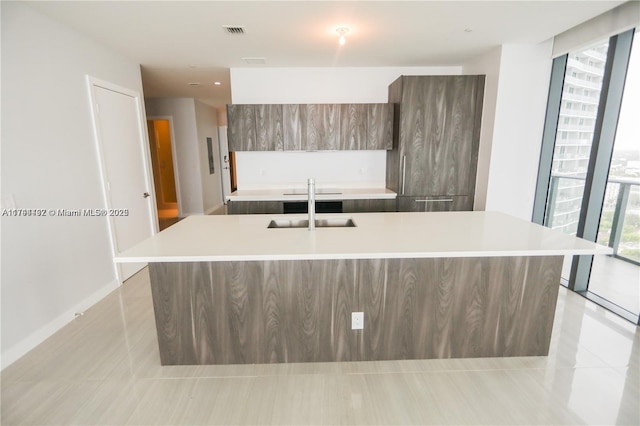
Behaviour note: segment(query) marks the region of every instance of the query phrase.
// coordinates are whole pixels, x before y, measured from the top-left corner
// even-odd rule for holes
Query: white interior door
[[[224,204],[226,204],[226,196],[231,194],[231,185],[229,163],[229,156],[227,134],[227,126],[218,126],[219,140],[219,145],[221,166],[222,188],[223,193],[222,194]]]
[[[108,216],[111,233],[114,254],[120,253],[156,233],[156,217],[153,185],[150,177],[148,147],[141,112],[140,96],[125,89],[117,88],[107,83],[90,80],[96,137],[100,155],[107,208],[112,214]],[[122,282],[144,267],[146,263],[118,264],[119,277]]]

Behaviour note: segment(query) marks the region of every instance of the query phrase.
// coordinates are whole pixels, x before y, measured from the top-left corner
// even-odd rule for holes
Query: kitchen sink
[[[356,225],[352,218],[323,218],[314,220],[316,228],[337,227],[356,227]],[[268,228],[307,228],[309,224],[308,219],[274,219],[269,222]]]

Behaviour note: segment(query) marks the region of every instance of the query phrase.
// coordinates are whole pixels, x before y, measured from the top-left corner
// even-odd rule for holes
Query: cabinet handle
[[[404,195],[405,191],[405,187],[406,167],[406,155],[403,156],[402,165],[402,177],[401,194]]]
[[[446,198],[448,199],[416,199],[415,202],[422,202],[426,203],[435,202],[451,202],[455,201],[451,198]]]

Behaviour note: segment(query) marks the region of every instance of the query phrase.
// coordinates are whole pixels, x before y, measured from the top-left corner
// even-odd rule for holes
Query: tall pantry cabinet
[[[389,86],[389,102],[394,104],[394,148],[387,153],[387,187],[398,193],[397,204],[398,211],[448,211],[473,209],[484,85],[484,75],[454,76],[401,76]]]

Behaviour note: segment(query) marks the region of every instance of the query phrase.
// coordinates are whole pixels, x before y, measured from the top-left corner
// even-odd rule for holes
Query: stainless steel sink
[[[321,218],[315,220],[315,225],[317,228],[334,227],[356,227],[356,225],[352,218]],[[268,228],[307,228],[309,224],[308,219],[274,219],[269,222]]]

